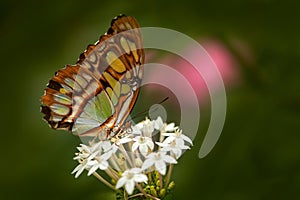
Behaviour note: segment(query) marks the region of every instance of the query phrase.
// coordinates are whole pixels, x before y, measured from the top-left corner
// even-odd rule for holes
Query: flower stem
[[[115,154],[113,154],[110,160],[113,166],[117,171],[121,171],[121,170],[118,164],[117,163],[117,158]]]
[[[127,152],[122,144],[120,144],[120,149],[123,154],[130,165],[131,167],[135,167],[134,166],[128,154],[127,153]]]
[[[108,169],[110,170],[112,174],[114,174],[117,180],[120,178],[120,174],[115,170],[113,168],[109,167]]]
[[[145,194],[141,193],[139,193],[134,195],[133,195],[128,198],[129,199],[134,198],[140,196],[145,196]],[[160,200],[160,199],[152,196],[148,194],[146,194],[146,197],[152,198],[152,199],[156,200]]]
[[[119,179],[119,175],[111,168],[110,167],[104,171],[106,172],[109,177],[110,175],[110,178],[116,181]]]
[[[146,193],[140,185],[136,183],[137,184],[135,184],[137,189],[146,197],[148,197],[155,200],[161,200],[158,198],[153,196]],[[135,196],[134,194],[133,196]],[[132,198],[131,196],[130,198]]]
[[[145,196],[147,195],[143,188],[137,183],[135,184],[138,190],[142,193],[143,193],[144,197]]]
[[[113,190],[116,190],[115,187],[106,180],[96,172],[94,172],[93,175],[102,182]]]
[[[149,182],[152,182],[152,173],[148,173],[148,178]]]
[[[128,200],[129,198],[128,199],[128,195],[125,189],[124,191],[124,200]]]
[[[135,194],[129,197],[128,199],[134,198],[140,196],[144,196],[144,194],[142,193],[137,193],[139,194]]]
[[[166,185],[164,186],[168,187],[170,180],[172,172],[173,166],[173,164],[170,164],[169,167],[168,173],[166,179]]]
[[[163,181],[162,176],[159,172],[159,181],[160,179],[159,183],[160,181],[159,187],[160,185],[160,191],[163,187]]]

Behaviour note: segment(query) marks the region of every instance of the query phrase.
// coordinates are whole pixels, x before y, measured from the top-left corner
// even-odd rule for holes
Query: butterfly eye
[[[140,82],[140,78],[138,77],[134,77],[133,82],[135,83],[139,83]]]

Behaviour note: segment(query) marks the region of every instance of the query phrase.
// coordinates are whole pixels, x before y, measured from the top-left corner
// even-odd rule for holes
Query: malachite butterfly
[[[76,135],[96,137],[102,140],[106,139],[119,133],[121,128],[132,109],[137,99],[139,92],[139,88],[143,75],[143,66],[145,57],[140,29],[136,19],[130,16],[120,15],[112,20],[111,26],[105,34],[100,37],[99,41],[92,45],[88,45],[87,49],[81,54],[75,65],[67,65],[62,69],[58,70],[49,82],[41,99],[42,103],[41,112],[45,114],[44,118],[53,129],[66,130],[70,131]]]

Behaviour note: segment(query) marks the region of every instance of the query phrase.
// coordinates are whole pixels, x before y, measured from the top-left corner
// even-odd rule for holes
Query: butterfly
[[[139,89],[143,76],[143,66],[145,57],[140,29],[136,19],[130,16],[121,15],[114,18],[108,31],[93,45],[88,45],[87,49],[81,54],[75,65],[67,65],[62,69],[58,70],[47,85],[41,100],[42,104],[41,111],[44,115],[44,118],[53,129],[64,130],[71,131],[74,135],[96,137],[103,140],[118,134],[125,121],[132,109],[137,99],[139,93]]]

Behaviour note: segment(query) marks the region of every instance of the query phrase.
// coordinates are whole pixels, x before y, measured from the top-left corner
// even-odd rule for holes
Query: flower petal
[[[123,137],[125,138],[121,138],[119,141],[120,144],[124,144],[129,142],[132,141],[132,138],[128,137]]]
[[[151,159],[146,159],[143,164],[142,166],[142,170],[148,169],[149,168],[154,164],[154,160],[150,158]]]
[[[156,170],[158,170],[159,173],[163,175],[165,175],[166,171],[166,164],[161,160],[159,160],[155,162],[155,166]]]
[[[179,148],[173,148],[172,151],[175,155],[176,159],[177,159],[181,156],[182,152],[183,151]]]
[[[164,124],[161,117],[159,115],[155,122],[155,126],[154,124],[155,129],[160,130],[163,126]]]
[[[138,142],[134,142],[132,146],[132,150],[133,152],[136,151],[139,146],[139,143]]]
[[[148,148],[147,144],[140,144],[139,147],[139,149],[142,155],[145,156],[146,156],[148,152]]]
[[[162,159],[166,162],[168,163],[177,164],[176,158],[175,160],[173,157],[172,157],[168,155],[164,155]]]
[[[95,172],[98,168],[98,165],[93,165],[95,166],[92,166],[87,175],[89,176]]]
[[[141,130],[143,127],[143,122],[141,122],[132,127],[132,134],[136,135],[140,135],[141,134]]]
[[[179,147],[184,146],[184,140],[181,138],[176,138],[175,141],[176,146]]]
[[[164,143],[163,141],[163,143],[159,142],[155,142],[158,146],[163,147],[168,147],[170,145],[168,143]]]
[[[116,189],[118,189],[123,186],[126,182],[127,181],[126,177],[121,177],[117,182],[116,187],[115,185]]]
[[[133,193],[135,183],[134,183],[133,179],[130,179],[129,181],[128,179],[125,185],[125,188],[127,192],[129,195]]]
[[[152,150],[153,150],[154,146],[154,144],[151,138],[144,138],[146,139],[146,143],[148,147]]]
[[[78,178],[80,174],[84,171],[85,167],[83,165],[77,172],[75,175],[75,178]]]
[[[173,135],[168,137],[163,141],[163,143],[168,144],[170,144],[173,140],[174,142],[175,137]]]
[[[100,159],[103,160],[108,160],[112,155],[112,151],[109,151],[105,153],[100,156]]]
[[[134,181],[137,182],[147,182],[148,179],[146,175],[144,174],[135,174],[134,177]]]
[[[168,132],[173,131],[175,130],[175,124],[173,123],[168,124],[165,128],[165,131],[170,131]]]
[[[82,164],[80,164],[77,166],[76,167],[71,173],[72,174],[73,174],[79,170],[83,167]]]
[[[171,136],[174,137],[176,135],[173,133],[160,133],[164,136],[169,136],[167,137]]]
[[[191,139],[185,135],[183,134],[181,134],[180,137],[184,140],[191,144],[192,146],[193,144],[193,143]]]
[[[135,174],[137,174],[141,173],[142,169],[140,168],[131,168],[130,171],[131,172]]]
[[[106,151],[110,149],[112,145],[111,142],[107,141],[102,141],[101,146],[104,151]]]
[[[102,170],[106,170],[109,166],[108,162],[105,160],[104,160],[99,164],[99,168]]]
[[[172,150],[173,149],[169,146],[166,146],[162,148],[159,150],[162,152],[167,152]]]

